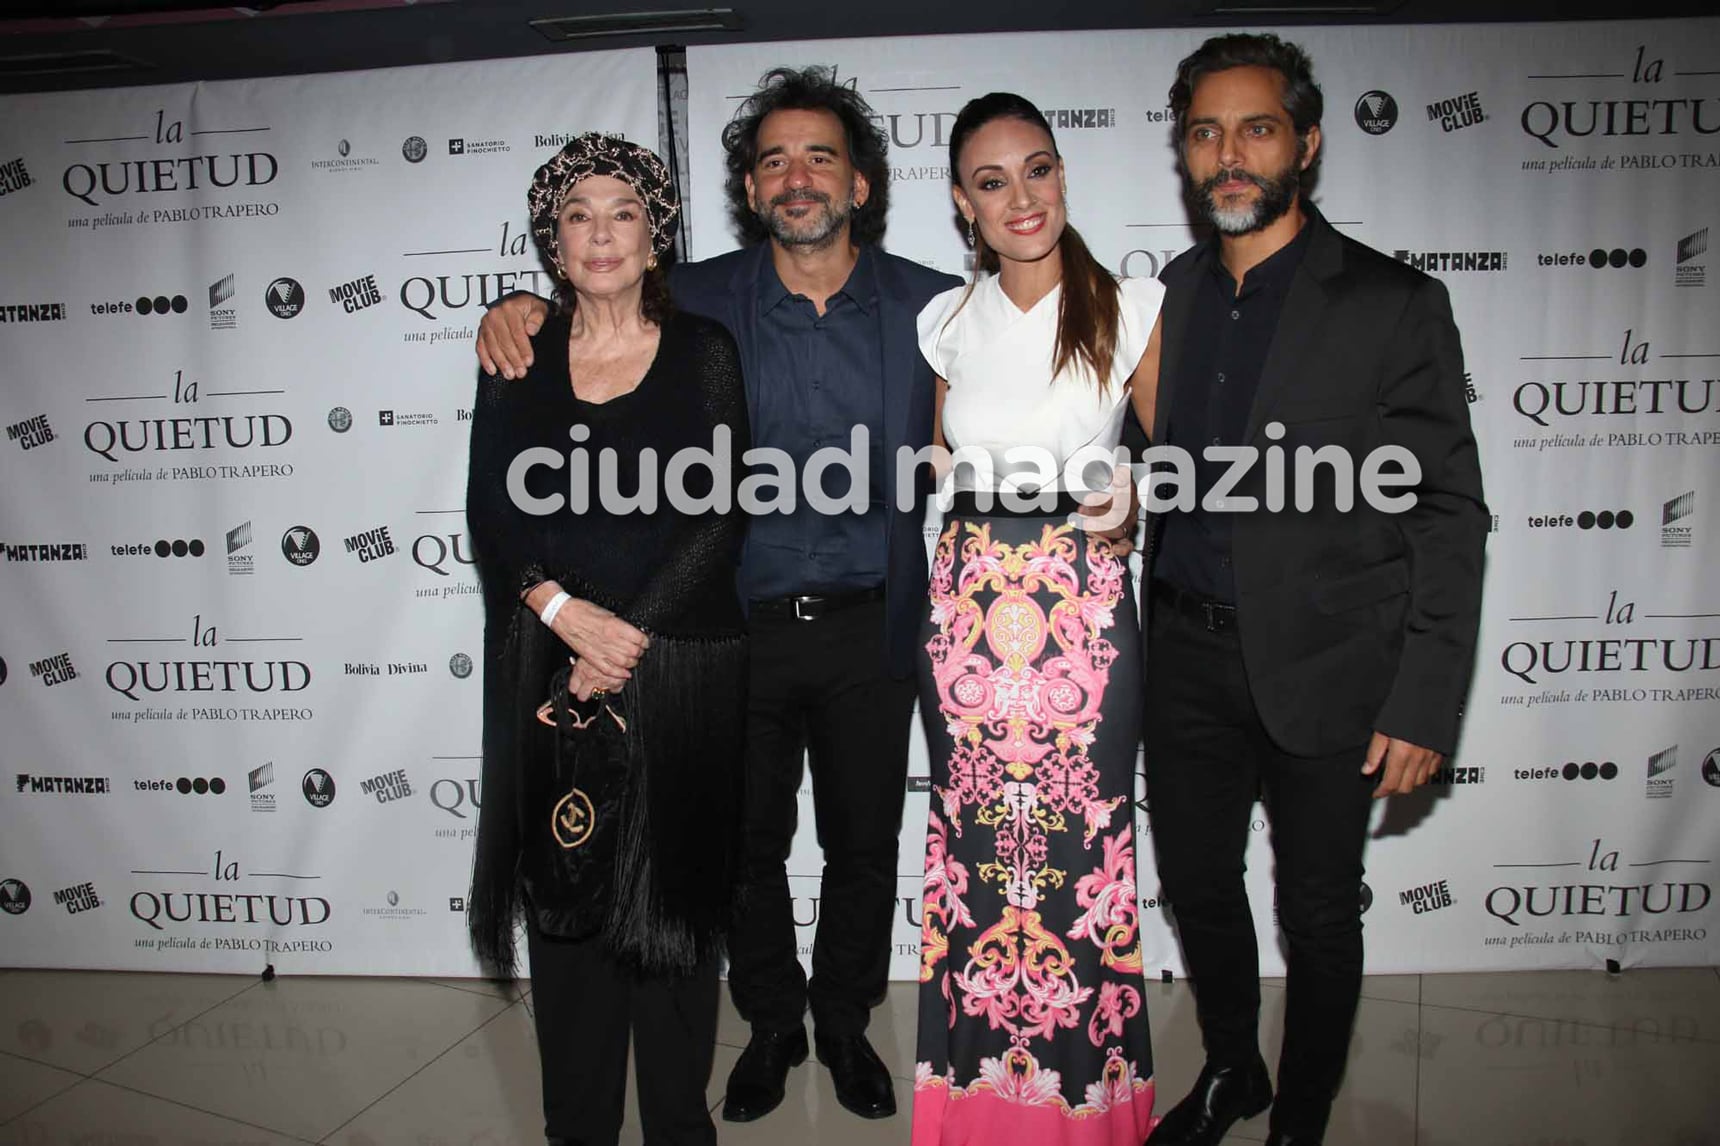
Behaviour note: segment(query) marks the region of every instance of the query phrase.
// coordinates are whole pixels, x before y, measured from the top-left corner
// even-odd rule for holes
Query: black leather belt
[[[862,603],[883,600],[886,595],[882,586],[842,593],[795,595],[766,600],[753,600],[749,609],[755,615],[773,618],[788,618],[804,621],[811,621]]]
[[[1201,624],[1208,632],[1219,633],[1234,631],[1236,627],[1236,606],[1201,597],[1163,580],[1153,579],[1149,586],[1149,604],[1151,608],[1167,607]]]

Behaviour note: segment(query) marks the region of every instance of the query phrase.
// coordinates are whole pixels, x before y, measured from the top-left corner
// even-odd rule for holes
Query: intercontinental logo
[[[380,162],[375,156],[353,155],[350,141],[341,138],[336,147],[337,157],[320,159],[312,161],[311,166],[314,170],[330,173],[348,172],[378,166]]]

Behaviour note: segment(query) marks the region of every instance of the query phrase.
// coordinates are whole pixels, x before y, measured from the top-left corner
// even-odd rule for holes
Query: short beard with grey
[[[851,219],[852,203],[837,211],[829,196],[819,192],[804,191],[779,194],[761,209],[755,207],[755,213],[772,237],[783,246],[817,250],[827,248],[836,242]],[[802,203],[816,203],[823,207],[823,215],[810,230],[795,230],[789,220],[777,213],[776,208]]]
[[[1208,221],[1223,235],[1238,236],[1258,232],[1284,216],[1296,201],[1300,193],[1301,173],[1298,163],[1293,163],[1276,177],[1259,175],[1240,169],[1222,169],[1209,178],[1191,187],[1195,202]],[[1233,209],[1220,208],[1216,201],[1216,188],[1222,182],[1241,180],[1252,183],[1261,190],[1261,197],[1251,205]]]

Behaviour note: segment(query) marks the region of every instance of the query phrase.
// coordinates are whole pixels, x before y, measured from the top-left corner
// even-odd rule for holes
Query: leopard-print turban
[[[537,169],[527,195],[534,240],[552,261],[559,263],[558,212],[577,182],[595,176],[612,176],[632,186],[644,205],[654,252],[659,255],[671,248],[681,204],[665,164],[653,151],[619,137],[590,132],[571,140],[558,153]]]

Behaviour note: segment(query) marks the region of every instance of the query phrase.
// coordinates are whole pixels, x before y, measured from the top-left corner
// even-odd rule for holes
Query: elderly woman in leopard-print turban
[[[520,379],[481,378],[472,421],[467,516],[485,604],[482,801],[469,921],[475,951],[496,973],[513,973],[516,926],[523,918],[530,956],[547,1134],[552,1142],[614,1144],[619,1136],[631,1034],[647,1142],[716,1146],[704,1094],[715,1049],[718,952],[729,917],[739,804],[747,651],[734,577],[744,519],[732,506],[738,466],[671,467],[672,458],[726,446],[737,460],[748,442],[738,351],[723,326],[670,308],[661,260],[671,246],[680,203],[663,163],[645,147],[590,133],[575,139],[538,170],[528,193],[535,241],[564,284],[558,306],[532,338],[533,364]]]

